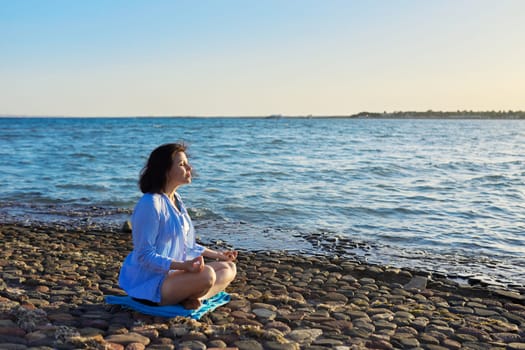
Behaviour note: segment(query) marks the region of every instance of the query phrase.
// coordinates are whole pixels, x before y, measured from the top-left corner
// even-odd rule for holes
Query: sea
[[[353,259],[369,263],[426,271],[464,283],[490,285],[522,290],[525,284],[525,120],[302,118],[280,117],[264,118],[0,118],[0,222],[30,225],[35,223],[76,227],[101,227],[119,231],[141,195],[136,182],[150,152],[159,145],[171,142],[185,142],[195,175],[192,184],[181,187],[179,191],[193,218],[200,239],[204,242],[223,243],[240,250],[279,251]]]

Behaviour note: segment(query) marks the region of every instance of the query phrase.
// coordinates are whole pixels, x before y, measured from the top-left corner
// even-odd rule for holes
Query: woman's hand
[[[237,258],[238,252],[233,250],[229,251],[223,251],[221,252],[206,248],[203,254],[204,257],[211,259],[223,261],[235,261]]]
[[[226,251],[219,253],[219,260],[226,261],[235,261],[237,257],[238,253],[237,251]]]
[[[184,264],[184,270],[187,272],[193,273],[197,273],[202,271],[204,267],[204,257],[203,259],[202,255],[191,260],[185,261]]]

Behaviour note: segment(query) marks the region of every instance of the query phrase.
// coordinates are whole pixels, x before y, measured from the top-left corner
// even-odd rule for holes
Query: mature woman
[[[147,304],[162,305],[181,304],[190,309],[198,308],[202,301],[225,289],[236,276],[236,266],[234,262],[237,256],[237,251],[218,252],[204,247],[196,243],[193,225],[186,209],[177,191],[180,186],[191,183],[192,168],[187,160],[185,144],[170,143],[158,147],[150,155],[146,165],[142,170],[139,182],[140,188],[144,194],[135,207],[132,217],[133,250],[126,258],[120,271],[119,284],[132,297]],[[203,257],[216,260],[205,264]]]

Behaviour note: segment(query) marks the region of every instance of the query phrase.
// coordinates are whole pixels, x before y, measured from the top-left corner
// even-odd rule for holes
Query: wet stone
[[[404,288],[408,290],[423,290],[426,288],[427,284],[427,278],[422,276],[414,276],[408,283],[404,285]]]

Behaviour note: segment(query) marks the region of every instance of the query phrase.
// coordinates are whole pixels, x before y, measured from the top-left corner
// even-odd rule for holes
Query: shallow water
[[[191,185],[180,190],[192,212],[202,237],[225,239],[235,246],[251,249],[290,249],[323,254],[355,255],[372,262],[419,268],[462,276],[475,276],[493,283],[525,284],[525,122],[506,120],[396,120],[328,119],[173,118],[43,119],[0,119],[0,220],[21,222],[40,221],[86,224],[104,223],[118,226],[126,218],[140,194],[136,184],[139,172],[151,150],[159,144],[181,140],[190,144],[190,158],[198,174]]]

